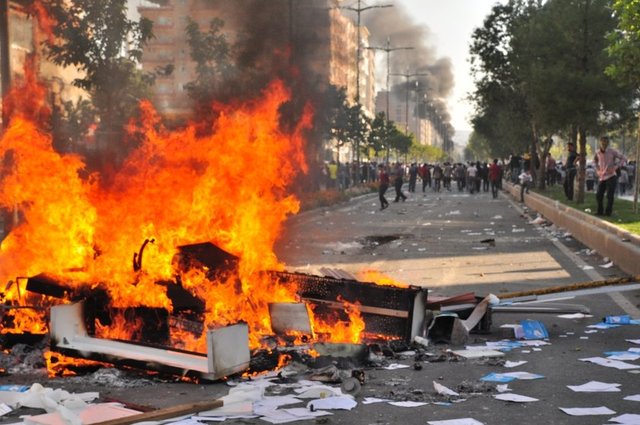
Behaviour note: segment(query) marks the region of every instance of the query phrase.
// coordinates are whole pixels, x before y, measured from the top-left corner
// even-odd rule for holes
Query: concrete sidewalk
[[[631,275],[640,275],[640,237],[593,215],[583,212],[533,192],[524,195],[524,204],[539,213],[554,224],[567,230],[575,238],[588,247],[595,250],[603,256],[607,257],[625,272]],[[518,201],[520,198],[520,186],[507,183],[502,187]]]

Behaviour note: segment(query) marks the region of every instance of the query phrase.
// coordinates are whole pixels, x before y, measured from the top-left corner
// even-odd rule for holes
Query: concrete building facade
[[[161,113],[170,116],[188,116],[191,110],[191,101],[185,88],[186,84],[196,79],[195,65],[191,58],[186,32],[188,17],[197,22],[201,31],[206,31],[212,19],[219,18],[224,22],[223,32],[232,45],[245,29],[246,21],[238,13],[238,0],[230,7],[228,0],[167,0],[160,3],[149,3],[137,8],[140,15],[154,22],[154,37],[145,48],[142,63],[143,71],[156,72],[157,78],[151,101]],[[345,89],[350,100],[356,102],[357,26],[334,2],[327,0],[309,0],[304,2],[289,2],[288,16],[283,16],[281,21],[273,22],[274,28],[289,36],[294,53],[304,60],[306,71],[315,74],[315,79]],[[372,117],[375,110],[375,63],[372,51],[361,47],[360,74],[360,102]],[[361,27],[361,46],[368,45],[368,31]],[[314,48],[312,52],[306,51],[303,44],[313,38]],[[173,71],[163,73],[167,68]]]

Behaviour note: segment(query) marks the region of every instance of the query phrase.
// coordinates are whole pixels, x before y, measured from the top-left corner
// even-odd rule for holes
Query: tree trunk
[[[538,147],[538,134],[536,124],[532,123],[531,145],[529,150],[530,154],[530,162],[529,169],[531,170],[532,178],[532,182],[535,186],[537,182],[537,178],[539,174],[536,167],[536,159]]]
[[[578,188],[575,199],[577,204],[583,204],[585,199],[585,181],[586,159],[586,131],[584,127],[580,126],[578,127],[579,141],[578,159],[577,178]]]

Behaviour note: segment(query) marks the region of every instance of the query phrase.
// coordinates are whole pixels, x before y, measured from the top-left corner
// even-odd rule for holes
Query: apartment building
[[[375,110],[375,72],[373,52],[364,48],[368,43],[368,31],[361,27],[360,74],[356,73],[357,53],[357,28],[352,19],[331,0],[312,0],[300,1],[273,0],[268,3],[271,8],[279,8],[283,13],[271,22],[262,21],[257,10],[250,10],[248,6],[257,3],[240,0],[166,0],[137,7],[140,15],[153,21],[155,38],[150,41],[145,49],[142,61],[143,71],[156,72],[157,78],[152,100],[157,109],[166,116],[188,117],[191,112],[191,101],[185,88],[188,83],[197,79],[185,30],[189,17],[198,23],[201,31],[206,31],[212,19],[219,18],[224,22],[223,30],[230,44],[243,40],[247,31],[256,30],[252,25],[260,27],[264,32],[264,36],[282,43],[273,49],[290,48],[296,65],[305,74],[306,80],[346,88],[349,99],[355,102],[357,92],[356,85],[360,84],[360,101],[372,117]]]
[[[77,78],[80,74],[77,69],[70,67],[65,68],[58,66],[47,60],[42,49],[42,43],[47,35],[43,33],[36,19],[27,10],[28,1],[8,1],[0,3],[0,55],[0,72],[2,97],[7,94],[12,86],[23,78],[28,57],[33,58],[38,78],[49,87],[49,98],[42,100],[53,103],[69,100],[74,100],[86,95],[84,91],[72,85],[73,80]],[[0,115],[4,117],[4,113]]]

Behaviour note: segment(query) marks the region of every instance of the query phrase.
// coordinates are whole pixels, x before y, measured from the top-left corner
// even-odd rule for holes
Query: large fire
[[[203,136],[194,123],[176,131],[164,129],[150,102],[141,102],[142,120],[130,126],[143,136],[141,145],[131,153],[109,182],[99,173],[86,175],[84,158],[73,154],[61,154],[53,149],[51,136],[39,126],[46,90],[30,73],[23,86],[15,88],[12,99],[27,99],[29,104],[21,105],[17,101],[8,127],[0,140],[1,175],[0,182],[0,206],[16,216],[16,224],[0,245],[0,282],[7,283],[0,293],[7,305],[38,308],[12,308],[1,332],[47,332],[45,306],[62,301],[29,294],[25,289],[26,277],[45,273],[74,288],[106,288],[112,307],[147,306],[172,310],[171,301],[160,282],[179,278],[182,286],[205,303],[204,326],[208,328],[243,321],[249,323],[251,348],[259,347],[261,335],[271,334],[268,303],[296,301],[295,287],[276,284],[264,271],[285,269],[272,251],[286,217],[299,211],[299,202],[287,191],[293,179],[307,168],[303,153],[304,135],[311,125],[312,111],[308,106],[302,118],[289,133],[279,126],[279,108],[291,95],[282,81],[274,81],[254,100],[235,105],[219,106],[219,118]],[[203,269],[180,270],[173,261],[179,246],[207,241],[240,258],[236,275],[213,280]],[[356,306],[346,306],[355,324],[312,324],[337,341],[358,342],[364,326]],[[98,323],[96,333],[105,337],[125,338],[136,325],[113,319],[109,329]],[[179,335],[185,349],[204,352],[204,335]],[[143,261],[138,257],[138,268],[132,267],[132,257],[146,240]]]

